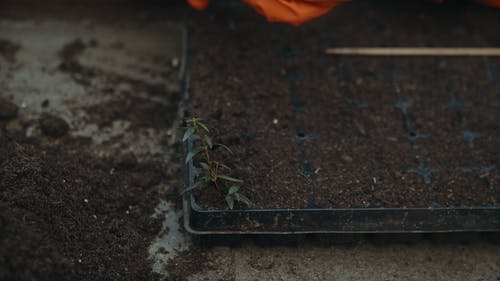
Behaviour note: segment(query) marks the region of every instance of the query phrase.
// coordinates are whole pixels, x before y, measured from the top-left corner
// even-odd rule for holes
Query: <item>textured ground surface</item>
[[[133,197],[144,193],[137,188],[131,195],[108,198],[125,205],[105,207],[118,217],[117,222],[127,226],[137,244],[134,253],[149,251],[152,261],[131,261],[143,267],[134,274],[125,274],[126,268],[88,266],[85,257],[107,256],[127,262],[123,255],[127,250],[109,247],[107,255],[91,246],[96,244],[93,236],[74,235],[81,241],[71,253],[48,247],[46,242],[59,236],[43,236],[62,229],[89,228],[93,214],[87,206],[86,197],[70,188],[65,191],[81,203],[81,209],[72,209],[64,202],[51,202],[62,206],[58,212],[81,211],[90,217],[84,221],[68,218],[69,224],[52,225],[39,214],[26,211],[24,227],[10,228],[10,218],[0,220],[0,245],[28,249],[15,259],[4,252],[0,258],[18,262],[12,273],[19,279],[23,278],[23,263],[46,266],[51,264],[50,258],[65,254],[63,268],[77,271],[81,279],[122,279],[154,278],[146,268],[171,276],[170,280],[500,280],[500,245],[481,240],[468,244],[421,241],[411,245],[388,243],[379,246],[364,239],[350,246],[330,246],[312,238],[292,246],[265,246],[251,238],[233,247],[221,246],[211,247],[191,240],[179,224],[179,198],[170,192],[177,187],[175,146],[172,140],[178,75],[175,58],[180,58],[180,20],[155,6],[142,9],[122,4],[115,6],[70,6],[59,5],[44,7],[0,3],[0,41],[2,45],[0,59],[0,97],[18,105],[17,115],[2,103],[2,113],[10,111],[1,121],[4,141],[9,135],[26,147],[22,155],[35,155],[39,162],[27,163],[31,172],[44,171],[43,162],[64,163],[62,156],[77,152],[83,164],[93,160],[100,165],[85,167],[102,176],[95,179],[84,178],[90,182],[108,181],[103,186],[116,190],[116,186],[130,180],[139,186],[146,181],[148,193],[142,200],[134,201]],[[140,218],[155,216],[164,219],[163,231],[157,219],[151,227],[157,232],[156,238],[148,236],[146,245],[140,241],[150,230],[135,224],[136,219],[126,219],[130,213]],[[134,155],[140,168],[151,162],[166,170],[158,182],[154,176],[149,182],[145,178],[153,169],[146,171],[134,170],[130,154]],[[59,273],[58,280],[65,276],[56,266],[43,273],[33,265],[33,276],[48,279]],[[101,237],[112,240],[102,245],[112,245],[117,233],[112,220],[105,220],[102,230],[113,231]],[[65,132],[65,126],[53,119],[43,117],[43,112],[62,118],[70,128],[62,138],[54,137]],[[41,232],[33,236],[20,231],[19,239],[13,239],[12,232],[23,229],[39,228]],[[124,171],[135,172],[115,181],[106,174],[113,173],[120,175]],[[5,213],[3,207],[13,203],[1,197],[0,212]],[[120,272],[94,275],[96,269]],[[68,171],[78,171],[79,164],[68,165]],[[13,179],[13,172],[2,166],[2,171]],[[16,152],[4,142],[0,142],[4,150]],[[121,163],[121,170],[111,171],[109,167]],[[0,274],[6,274],[5,262],[0,264]],[[19,200],[31,198],[18,191]],[[9,184],[10,191],[24,182]],[[110,261],[102,257],[102,265]],[[6,155],[1,153],[2,163]],[[38,223],[30,226],[30,220]]]

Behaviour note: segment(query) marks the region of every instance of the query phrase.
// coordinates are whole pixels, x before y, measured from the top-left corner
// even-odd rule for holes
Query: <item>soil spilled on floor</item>
[[[9,14],[0,24],[0,195],[0,280],[157,280],[163,277],[153,272],[155,254],[148,250],[161,232],[165,214],[154,212],[163,199],[179,197],[176,188],[178,163],[173,146],[173,130],[175,126],[179,94],[178,87],[181,27],[168,16],[179,12],[164,6],[155,18],[148,12],[160,10],[152,7],[133,8],[124,3],[109,5],[106,17],[98,3],[81,13],[64,4],[44,5],[49,10],[60,11],[58,15],[44,14],[42,7],[10,4],[2,2]],[[75,15],[61,21],[70,11]],[[29,20],[12,20],[18,16]],[[30,13],[40,14],[32,17]]]
[[[67,139],[51,146],[41,145],[37,140],[11,138],[2,131],[0,138],[0,224],[1,229],[0,242],[0,280],[61,280],[61,278],[69,280],[152,280],[157,277],[152,275],[146,249],[159,230],[161,219],[152,219],[151,214],[158,199],[157,191],[152,187],[166,178],[165,169],[161,163],[139,163],[126,157],[118,160],[99,159],[78,150],[78,140]]]

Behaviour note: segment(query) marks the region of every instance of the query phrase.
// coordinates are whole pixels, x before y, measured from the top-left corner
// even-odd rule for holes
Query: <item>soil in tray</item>
[[[490,206],[498,204],[500,197],[498,168],[500,151],[500,112],[496,104],[500,88],[495,79],[500,61],[496,58],[419,58],[337,57],[323,55],[324,48],[336,46],[486,46],[497,43],[498,39],[486,25],[499,23],[500,11],[459,3],[437,6],[419,1],[403,6],[394,1],[360,1],[343,5],[325,17],[297,28],[276,24],[271,25],[246,10],[236,9],[229,13],[213,8],[211,17],[197,15],[191,41],[192,46],[189,115],[205,118],[211,126],[216,128],[218,139],[236,152],[231,156],[218,154],[235,167],[234,174],[245,181],[243,193],[251,199],[255,208],[321,208]],[[225,209],[224,194],[199,189],[194,195],[201,208]]]

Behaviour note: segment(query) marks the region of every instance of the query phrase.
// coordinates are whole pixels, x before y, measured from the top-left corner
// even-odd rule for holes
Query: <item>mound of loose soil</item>
[[[0,280],[156,280],[158,276],[152,275],[147,253],[148,246],[161,227],[161,222],[150,217],[158,198],[153,186],[165,178],[164,169],[161,163],[151,163],[139,164],[128,156],[114,161],[96,158],[81,152],[78,145],[78,141],[67,139],[55,146],[42,146],[36,140],[8,138],[4,133],[0,133]]]

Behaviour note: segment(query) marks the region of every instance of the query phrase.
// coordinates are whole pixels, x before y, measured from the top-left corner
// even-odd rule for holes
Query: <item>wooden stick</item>
[[[372,56],[500,56],[500,48],[457,48],[435,47],[344,47],[342,48],[328,48],[325,50],[325,54],[332,55],[349,55]]]

